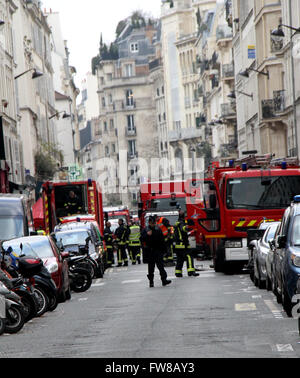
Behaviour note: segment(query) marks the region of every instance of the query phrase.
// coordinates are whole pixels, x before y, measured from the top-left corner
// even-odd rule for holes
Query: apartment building
[[[287,146],[288,130],[287,117],[285,103],[285,77],[283,56],[279,53],[282,49],[282,42],[275,41],[271,33],[279,24],[282,16],[281,3],[264,0],[248,0],[242,1],[232,0],[232,15],[234,35],[233,42],[236,82],[236,89],[235,93],[237,106],[238,128],[239,154],[251,150],[257,150],[260,154],[272,153],[277,157],[283,157],[289,154]],[[228,8],[231,3],[227,1]]]
[[[49,12],[45,11],[44,13],[51,31],[51,54],[53,70],[53,82],[55,94],[55,115],[57,138],[57,146],[62,152],[64,158],[62,164],[65,168],[72,166],[78,162],[78,153],[80,149],[79,136],[79,127],[77,109],[77,98],[80,92],[75,83],[76,67],[70,66],[69,59],[70,53],[67,42],[63,37],[61,26],[60,14],[51,10]]]
[[[283,36],[278,38],[272,35],[273,43],[279,45],[275,54],[282,58],[284,63],[283,74],[284,88],[285,90],[282,96],[285,102],[285,109],[287,129],[287,145],[288,155],[300,157],[299,143],[300,141],[300,84],[298,78],[300,74],[300,57],[299,53],[300,41],[299,35],[292,28],[300,28],[300,0],[285,0],[281,2],[282,18],[275,20],[279,24],[276,27],[275,31],[281,23],[287,26],[282,26],[280,30],[283,32]]]
[[[167,126],[169,131],[170,157],[172,163],[171,172],[171,178],[180,179],[184,176],[189,177],[195,174],[202,169],[202,164],[197,164],[198,159],[204,156],[203,151],[197,147],[205,140],[205,129],[201,128],[200,124],[206,122],[201,111],[203,107],[200,103],[199,88],[199,71],[197,65],[197,47],[196,43],[200,32],[200,18],[210,9],[216,7],[216,1],[201,1],[175,0],[171,2],[165,1],[162,4],[161,22],[162,24],[162,42],[164,69],[165,90],[167,117]]]
[[[150,68],[149,63],[155,60],[156,54],[154,43],[157,39],[157,23],[151,23],[136,28],[128,19],[126,24],[115,43],[118,53],[117,57],[109,55],[102,56],[96,70],[98,81],[98,90],[100,109],[99,121],[92,124],[98,129],[94,132],[101,137],[101,145],[99,151],[96,173],[96,177],[100,178],[106,204],[120,203],[131,208],[137,204],[140,183],[151,178],[151,160],[159,157],[159,143],[156,116],[156,107],[153,95],[153,81],[150,77]],[[153,169],[155,176],[159,170]],[[105,162],[111,165],[105,167]]]
[[[23,147],[24,168],[27,176],[32,178],[36,176],[36,164],[38,163],[35,159],[37,152],[51,153],[55,155],[54,151],[57,144],[55,124],[55,120],[49,118],[56,113],[53,82],[53,68],[51,58],[51,44],[50,42],[51,30],[43,13],[40,8],[40,2],[36,1],[15,0],[16,10],[13,17],[13,30],[12,34],[14,43],[15,77],[17,111],[19,123],[19,134],[23,143]]]

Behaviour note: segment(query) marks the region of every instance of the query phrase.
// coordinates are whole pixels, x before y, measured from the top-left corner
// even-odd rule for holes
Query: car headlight
[[[292,262],[294,266],[299,267],[300,267],[300,256],[293,254],[292,253],[291,258]]]
[[[240,240],[235,241],[233,240],[229,240],[225,242],[225,248],[242,248],[242,241]]]
[[[54,273],[58,271],[58,264],[56,263],[52,263],[48,265],[46,265],[46,267],[50,274]]]

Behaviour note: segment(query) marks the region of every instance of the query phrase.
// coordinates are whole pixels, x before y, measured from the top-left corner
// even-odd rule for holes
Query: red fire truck
[[[139,216],[142,228],[146,226],[146,218],[148,213],[155,214],[163,215],[163,213],[168,213],[169,217],[172,216],[170,220],[172,226],[178,219],[179,210],[186,211],[186,204],[185,181],[174,181],[172,182],[152,182],[141,184],[140,191]]]
[[[248,241],[248,230],[257,229],[263,221],[280,221],[285,210],[289,206],[295,195],[300,194],[300,169],[298,163],[295,159],[281,159],[273,160],[271,156],[252,156],[235,162],[231,161],[229,167],[215,167],[209,170],[204,180],[190,180],[188,186],[196,191],[199,202],[188,204],[188,216],[194,220],[197,233],[203,234],[213,256],[214,267],[216,272],[225,272],[229,270],[243,268],[248,261],[248,253],[247,249]]]
[[[70,191],[73,191],[79,199],[82,210],[80,211],[80,215],[88,214],[93,215],[99,226],[102,236],[104,231],[104,218],[102,196],[102,192],[98,183],[92,180],[87,181],[69,182],[47,182],[43,184],[43,210],[45,222],[45,230],[48,235],[53,231],[55,226],[59,224],[63,219],[69,215],[65,207],[66,202]]]

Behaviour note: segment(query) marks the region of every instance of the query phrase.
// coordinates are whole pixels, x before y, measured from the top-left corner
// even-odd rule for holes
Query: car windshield
[[[21,237],[24,236],[24,229],[23,218],[18,216],[0,216],[0,240],[8,240]]]
[[[85,230],[81,231],[74,231],[76,230],[68,232],[56,233],[55,235],[57,242],[61,242],[63,246],[76,245],[85,245],[89,237],[89,233]]]
[[[43,238],[37,237],[32,237],[28,242],[33,250],[34,250],[39,257],[43,259],[44,258],[54,257],[54,254],[49,240],[48,237],[41,237]]]
[[[163,211],[174,211],[179,210],[186,211],[186,198],[184,197],[180,197],[182,198],[177,197],[177,198],[173,200],[170,198],[164,198],[156,199],[152,200],[150,206],[149,205],[149,210],[153,210],[162,212]]]
[[[289,206],[295,195],[300,194],[300,176],[268,176],[266,177],[259,177],[243,178],[229,179],[227,184],[226,203],[228,209],[246,209],[253,210],[257,209],[260,210],[269,209],[283,209]]]
[[[3,243],[3,248],[7,253],[11,253],[12,252],[18,256],[29,256],[38,257],[37,253],[34,251],[29,243],[23,243],[20,241],[13,240],[11,241],[10,241]]]

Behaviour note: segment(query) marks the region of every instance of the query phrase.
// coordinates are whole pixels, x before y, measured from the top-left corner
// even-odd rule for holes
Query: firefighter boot
[[[172,283],[172,281],[170,280],[165,279],[162,281],[162,285],[165,286],[166,286]]]
[[[149,284],[150,288],[153,288],[154,286],[154,275],[147,275],[147,276],[149,280]]]
[[[197,277],[201,274],[194,272],[189,272],[188,275],[190,277]]]

